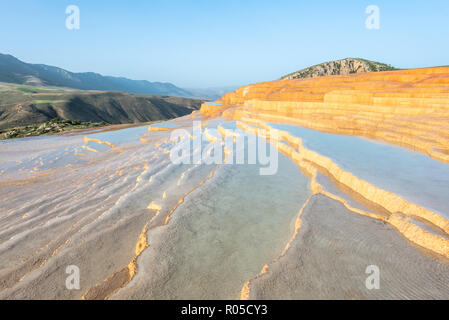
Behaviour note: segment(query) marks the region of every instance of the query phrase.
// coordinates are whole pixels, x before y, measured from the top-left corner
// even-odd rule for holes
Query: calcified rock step
[[[0,298],[17,299],[68,299],[153,298],[239,298],[242,283],[256,274],[266,261],[273,260],[289,238],[288,225],[310,193],[307,179],[287,157],[281,158],[282,170],[276,175],[261,179],[257,166],[189,165],[175,165],[168,159],[173,143],[169,140],[170,128],[142,127],[82,135],[38,138],[39,145],[32,138],[1,144],[6,156],[1,164],[2,178],[0,233],[1,241]],[[66,267],[72,265],[80,267],[80,290],[66,289]],[[213,129],[219,121],[204,122],[204,137],[222,149],[220,134]],[[183,120],[173,121],[171,128],[191,126],[193,115]],[[235,193],[237,187],[243,192],[239,198]],[[227,286],[217,287],[216,283],[225,281]],[[222,151],[228,155],[233,154],[231,150]],[[197,258],[205,262],[199,264]]]
[[[144,127],[124,130],[118,135],[114,132],[73,136],[38,138],[41,142],[39,146],[31,139],[5,143],[2,150],[9,154],[2,165],[2,186],[0,213],[0,297],[11,299],[105,299],[130,281],[137,272],[137,259],[147,247],[146,234],[159,226],[169,223],[170,217],[188,195],[213,177],[217,165],[192,166],[172,164],[169,159],[171,144],[168,140],[168,133],[154,133]],[[68,290],[65,283],[67,277],[66,268],[69,264],[78,266],[81,273],[79,290]],[[102,140],[107,135],[114,141]]]
[[[447,288],[449,281],[449,268],[433,259],[426,257],[409,245],[387,224],[352,213],[341,204],[322,195],[317,195],[312,198],[302,214],[302,225],[299,233],[284,256],[272,264],[263,274],[250,281],[250,293],[244,298],[257,299],[447,299],[449,295]],[[379,290],[367,290],[365,286],[366,277],[365,270],[372,263],[379,267],[381,277]]]
[[[427,209],[411,203],[396,195],[375,186],[366,181],[360,179],[349,172],[343,170],[330,159],[308,149],[302,146],[301,139],[292,136],[288,133],[273,129],[259,120],[254,120],[244,119],[244,121],[254,124],[258,124],[265,129],[268,134],[272,134],[276,131],[276,136],[290,144],[278,143],[279,150],[290,158],[312,177],[315,188],[314,192],[320,192],[322,188],[316,181],[316,176],[319,171],[333,179],[341,189],[360,200],[375,212],[381,213],[383,215],[376,216],[369,212],[357,210],[358,213],[369,216],[388,222],[396,228],[408,239],[423,247],[432,251],[444,258],[449,258],[449,241],[445,238],[426,231],[413,224],[409,218],[418,218],[432,226],[437,230],[441,230],[445,235],[449,235],[449,220]],[[258,129],[241,122],[236,125],[247,131],[258,135]]]
[[[364,136],[403,146],[427,154],[438,161],[449,162],[449,67],[430,68],[350,75],[346,76],[332,76],[310,79],[286,80],[260,83],[243,87],[222,97],[219,101],[223,106],[202,105],[201,114],[212,116],[222,113],[237,120],[246,115],[263,120],[290,122],[305,127],[331,133]]]
[[[244,130],[257,135],[263,132],[266,139],[271,135],[276,135],[278,149],[294,161],[304,173],[312,178],[311,190],[316,196],[309,198],[301,210],[296,221],[293,236],[277,259],[264,267],[258,276],[244,284],[241,295],[242,299],[304,298],[308,299],[329,298],[444,298],[448,296],[447,288],[449,267],[446,265],[449,257],[448,220],[435,213],[408,202],[398,196],[376,187],[342,170],[331,160],[303,147],[300,139],[286,132],[273,129],[261,121],[244,118],[236,125]],[[362,277],[356,270],[369,265],[374,260],[388,271],[385,277],[389,282],[383,291],[370,294],[363,285]],[[316,213],[321,222],[328,224],[324,230],[320,230],[320,223],[316,227],[319,231],[309,240],[310,233],[308,229],[303,227],[304,211]],[[443,229],[443,236],[419,227],[412,222],[414,218],[420,218],[437,231]],[[412,258],[418,270],[411,268],[392,281],[400,266],[409,264]],[[377,232],[376,237],[382,237],[383,232],[389,233],[390,240],[382,244],[378,240],[367,236],[364,232],[370,233]],[[330,180],[324,180],[325,188],[316,180],[322,172],[336,183],[328,192]],[[406,247],[406,254],[397,256],[385,247],[392,247],[396,250]],[[352,212],[372,219],[360,219],[348,218]],[[334,242],[342,242],[341,234],[346,236],[345,243],[337,250]],[[391,233],[395,228],[409,243]],[[390,224],[393,228],[386,226],[378,230],[379,221]],[[360,246],[360,233],[365,235],[363,238],[366,248]],[[424,257],[408,244],[427,254],[430,258]],[[335,256],[335,250],[342,252],[341,262]],[[346,263],[342,268],[331,267],[336,263]],[[331,227],[335,227],[336,235],[329,235]],[[414,276],[423,272],[429,279]],[[323,207],[327,210],[327,215],[322,217]],[[344,228],[339,225],[336,220],[344,223]],[[266,130],[261,132],[256,125]],[[321,236],[321,232],[326,232],[326,236]],[[413,256],[420,257],[418,262]],[[350,234],[357,229],[355,235]],[[379,254],[381,247],[383,254]],[[297,259],[301,259],[298,266]],[[321,265],[326,267],[317,269]]]
[[[200,112],[207,117],[221,116],[237,120],[238,127],[251,134],[276,137],[278,150],[294,161],[306,175],[312,178],[312,192],[321,195],[308,200],[298,216],[292,238],[278,258],[265,266],[257,277],[245,283],[242,289],[241,298],[434,298],[447,297],[449,283],[447,278],[449,251],[449,220],[437,213],[415,204],[355,176],[350,172],[341,169],[333,160],[304,147],[301,139],[281,130],[272,129],[265,121],[293,124],[325,132],[369,137],[406,147],[425,154],[438,161],[448,164],[449,94],[449,68],[423,69],[348,76],[327,77],[311,80],[278,81],[251,85],[226,95],[219,101],[219,107],[204,104]],[[419,256],[423,253],[430,258],[423,258],[422,266],[405,274],[410,277],[409,286],[392,281],[383,293],[367,294],[359,280],[360,276],[353,278],[355,287],[338,271],[340,278],[324,274],[316,275],[312,264],[332,265],[336,260],[331,248],[322,256],[303,247],[295,252],[290,251],[292,246],[307,245],[304,241],[305,234],[309,230],[302,230],[302,211],[312,212],[311,203],[317,208],[326,207],[345,221],[349,211],[371,219],[357,221],[355,228],[371,228],[370,232],[376,232],[376,220],[389,224],[392,228],[385,228],[390,233],[394,230],[407,241],[394,240],[387,245],[399,248],[404,246]],[[386,250],[386,257],[378,256],[375,242],[367,238],[366,252],[353,253],[359,260],[369,264],[369,258],[380,261],[394,260],[392,251]],[[444,275],[431,275],[429,281],[413,281],[413,274],[422,272],[426,274],[436,267]],[[390,270],[399,270],[395,264],[406,266],[414,258],[401,256],[386,268]],[[319,174],[329,177],[333,192],[316,181]],[[357,237],[348,234],[345,245],[347,250],[356,244]],[[322,200],[324,196],[341,203],[346,210]],[[325,235],[320,243],[340,241],[338,237]],[[305,261],[315,254],[319,255],[308,266]],[[309,279],[306,275],[309,271],[314,275]],[[320,288],[323,292],[309,292]],[[421,287],[424,282],[428,283],[427,287]],[[386,278],[396,277],[390,273]],[[296,276],[291,269],[297,269]],[[296,286],[291,283],[295,281],[299,281]]]
[[[248,279],[256,275],[266,262],[275,259],[291,236],[289,232],[279,232],[279,230],[289,231],[290,221],[294,220],[302,204],[310,194],[307,180],[287,157],[280,156],[281,167],[277,175],[260,177],[257,166],[231,165],[222,165],[216,172],[213,179],[206,182],[202,188],[193,192],[177,210],[169,224],[149,234],[148,239],[150,245],[139,260],[137,276],[128,285],[110,297],[114,299],[135,299],[144,297],[148,299],[239,299],[242,284]]]

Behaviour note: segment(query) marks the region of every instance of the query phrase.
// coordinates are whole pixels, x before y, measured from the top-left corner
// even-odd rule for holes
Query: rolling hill
[[[369,72],[390,71],[397,69],[387,64],[358,58],[346,58],[344,59],[327,62],[316,65],[291,73],[280,78],[279,80],[288,80],[304,78],[312,78],[331,75],[344,75]]]
[[[0,129],[3,129],[40,123],[56,118],[68,120],[76,120],[84,122],[105,122],[110,124],[135,123],[170,119],[188,114],[195,110],[199,109],[204,100],[176,97],[153,95],[142,95],[117,92],[86,91],[60,88],[47,88],[4,83],[0,83]]]

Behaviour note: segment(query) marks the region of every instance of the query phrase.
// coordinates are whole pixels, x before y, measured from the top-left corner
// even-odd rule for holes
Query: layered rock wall
[[[325,132],[368,137],[409,148],[427,154],[438,161],[449,163],[449,67],[430,68],[324,77],[319,78],[276,81],[259,83],[240,88],[234,92],[224,95],[219,102],[223,105],[203,105],[201,112],[203,116],[216,116],[221,114],[238,120],[245,116],[249,116],[267,121],[277,121],[297,124],[309,128]]]

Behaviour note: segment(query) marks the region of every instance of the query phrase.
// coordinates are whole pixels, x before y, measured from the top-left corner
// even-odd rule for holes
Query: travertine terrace
[[[204,104],[199,112],[164,123],[123,128],[0,141],[0,299],[7,299],[331,299],[411,299],[449,298],[449,214],[447,203],[449,195],[449,67],[269,82],[243,87],[214,103]],[[278,159],[277,171],[265,176],[260,174],[261,164],[231,162],[241,149],[264,145],[266,140],[272,143],[268,148]],[[192,149],[192,155],[211,155],[212,145],[224,155],[224,162],[175,163],[171,157],[181,142],[171,136],[175,129],[187,130],[184,139]],[[381,269],[380,290],[368,290],[365,285],[366,267],[374,264]],[[75,266],[80,270],[79,289],[67,286],[68,273]],[[237,142],[242,136],[246,139],[239,147]]]
[[[304,147],[300,137],[293,136],[288,132],[271,128],[269,122],[291,124],[328,133],[369,138],[414,150],[442,163],[449,163],[449,67],[430,68],[307,79],[274,81],[250,85],[227,94],[219,100],[220,106],[203,105],[201,112],[206,117],[222,116],[237,121],[237,126],[247,132],[257,135],[263,131],[263,136],[267,137],[275,131],[278,138],[278,150],[294,161],[308,177],[312,178],[311,188],[315,195],[324,195],[341,203],[354,213],[387,223],[391,226],[414,247],[446,263],[449,256],[449,219],[385,190],[344,170],[331,159]],[[258,276],[244,284],[242,291],[242,299],[275,297],[268,292],[278,286],[272,283],[273,279],[279,280],[279,270],[292,263],[294,253],[288,254],[291,245],[305,240],[304,236],[296,240],[302,224],[302,211],[310,206],[307,202],[296,219],[294,235],[278,259],[272,262],[275,270],[269,275],[270,265],[266,265]],[[321,175],[334,182],[334,192],[328,192],[328,188],[316,178]],[[302,290],[296,290],[296,297],[320,297]],[[431,228],[424,228],[416,224],[416,219]],[[284,297],[293,298],[285,286]],[[291,280],[303,281],[293,276]],[[278,265],[283,258],[284,264]],[[358,202],[362,207],[353,204]]]
[[[284,80],[260,83],[243,87],[222,97],[221,102],[223,106],[216,108],[212,106],[203,106],[201,112],[205,115],[217,114],[217,111],[226,110],[225,115],[238,119],[245,115],[264,120],[285,121],[309,128],[331,133],[363,136],[406,147],[427,154],[438,161],[449,162],[449,66],[386,72],[357,74],[345,76],[332,76],[310,79]]]

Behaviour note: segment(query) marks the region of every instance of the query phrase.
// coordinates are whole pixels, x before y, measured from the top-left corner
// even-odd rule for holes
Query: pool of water
[[[292,125],[269,123],[274,128],[287,131],[293,135],[302,138],[304,146],[332,159],[343,169],[352,173],[358,177],[386,190],[401,196],[407,200],[434,211],[449,219],[449,165],[437,161],[425,155],[403,148],[373,141],[358,137],[328,134]]]
[[[166,128],[177,128],[178,126],[178,124],[176,122],[172,121],[169,121],[165,122],[161,122],[150,125],[151,127]]]
[[[217,171],[213,179],[189,196],[174,214],[170,224],[158,230],[151,231],[148,236],[150,247],[143,253],[139,262],[139,273],[129,286],[121,290],[114,298],[125,298],[144,297],[150,299],[238,299],[244,283],[259,273],[264,265],[277,257],[283,249],[293,234],[293,224],[302,206],[311,193],[308,186],[309,180],[301,174],[299,168],[283,155],[279,155],[279,171],[273,176],[259,176],[259,165],[222,165]]]
[[[98,139],[102,141],[107,141],[115,145],[120,145],[128,143],[139,142],[139,138],[148,132],[148,124],[143,126],[129,128],[113,131],[108,131],[97,133],[89,134],[88,137],[91,138]]]

